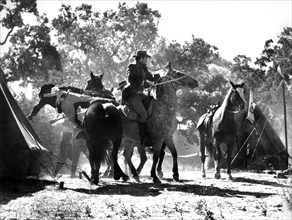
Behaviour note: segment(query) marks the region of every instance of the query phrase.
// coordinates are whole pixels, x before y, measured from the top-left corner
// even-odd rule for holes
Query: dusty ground
[[[116,181],[112,179],[102,178],[99,186],[92,185],[84,179],[70,179],[68,175],[64,175],[57,181],[64,181],[64,190],[59,189],[59,185],[49,181],[31,181],[15,189],[10,184],[10,191],[1,187],[0,196],[0,219],[107,219],[291,219],[292,215],[288,208],[287,198],[291,195],[292,176],[285,179],[277,179],[274,174],[247,172],[234,172],[234,181],[228,180],[226,174],[222,174],[222,180],[214,180],[212,171],[207,172],[207,179],[202,179],[200,171],[180,171],[181,182],[172,182],[171,177],[171,172],[166,172],[161,185],[154,185],[149,177],[148,172],[144,170],[141,177],[141,183],[136,183],[132,180],[128,182]]]

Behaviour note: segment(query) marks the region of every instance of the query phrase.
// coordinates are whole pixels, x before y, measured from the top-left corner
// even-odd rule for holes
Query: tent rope
[[[72,166],[69,165],[65,162],[63,162],[59,161],[59,160],[52,152],[48,151],[49,155],[50,157],[51,155],[52,160],[53,160],[57,163],[64,164],[66,168],[70,170],[71,172],[72,170]],[[83,170],[78,166],[77,165],[76,169],[78,172],[83,174],[89,182],[91,182],[90,177],[86,174],[87,173]],[[57,178],[52,174],[51,173],[48,169],[47,167],[42,164],[41,165],[46,169],[48,173],[53,179],[55,181],[59,183],[57,180]]]

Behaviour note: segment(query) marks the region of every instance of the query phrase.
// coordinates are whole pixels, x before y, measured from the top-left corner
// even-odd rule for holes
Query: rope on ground
[[[187,158],[191,157],[198,156],[198,153],[192,153],[194,154],[182,155],[178,155],[178,158]],[[165,152],[165,156],[172,156],[172,154],[167,152]]]

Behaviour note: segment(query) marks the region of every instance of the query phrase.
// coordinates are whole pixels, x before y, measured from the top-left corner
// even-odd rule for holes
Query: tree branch
[[[15,26],[13,26],[9,31],[6,36],[4,41],[2,42],[0,42],[0,46],[4,45],[7,41],[8,39],[8,38],[13,31],[13,30]]]

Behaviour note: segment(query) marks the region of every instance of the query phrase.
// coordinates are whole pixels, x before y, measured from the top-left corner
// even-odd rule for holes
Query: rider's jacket
[[[130,64],[127,71],[128,73],[128,80],[130,84],[124,89],[123,94],[123,99],[127,99],[131,96],[143,91],[145,89],[143,88],[147,88],[149,85],[146,80],[153,82],[157,81],[158,77],[157,75],[155,76],[152,75],[148,70],[146,65],[143,65],[137,62],[136,64]]]

